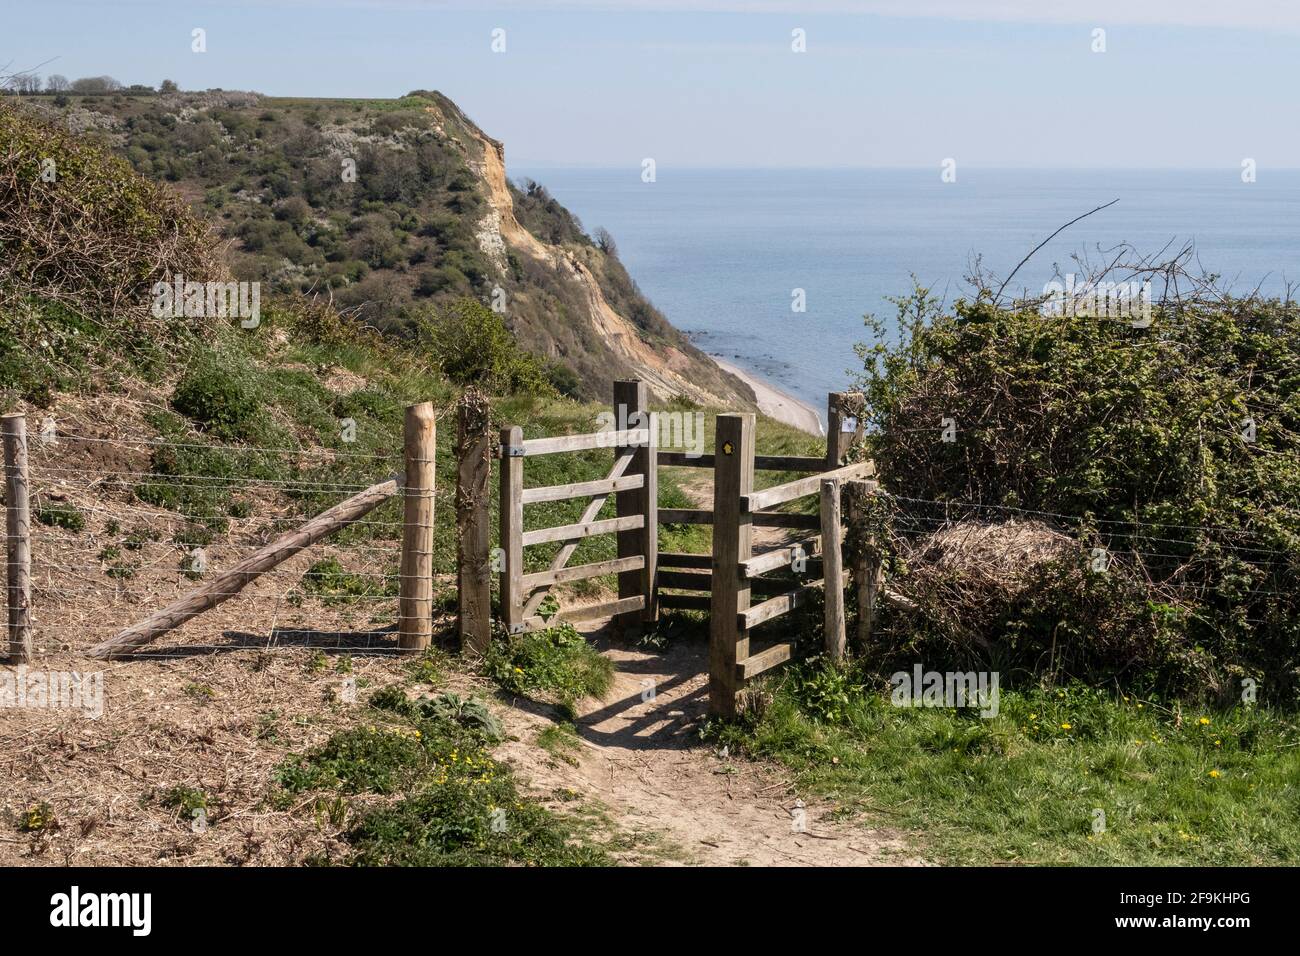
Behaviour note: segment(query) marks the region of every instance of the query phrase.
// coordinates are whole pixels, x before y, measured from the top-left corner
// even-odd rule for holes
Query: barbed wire
[[[1149,541],[1156,541],[1168,544],[1182,544],[1192,548],[1210,546],[1238,553],[1244,551],[1267,555],[1287,555],[1300,559],[1300,554],[1291,551],[1258,547],[1251,545],[1230,545],[1223,542],[1206,539],[1197,540],[1160,537],[1137,532],[1109,531],[1105,532],[1108,537],[1137,538]],[[894,520],[912,523],[928,523],[934,525],[950,525],[954,523],[951,517],[942,518],[899,514]],[[1252,563],[1288,564],[1291,562],[1259,562],[1252,559]],[[1169,557],[1187,557],[1178,555],[1169,555]]]
[[[1134,519],[1111,519],[1091,518],[1035,509],[1027,509],[1014,506],[998,505],[953,499],[945,501],[904,496],[880,488],[878,494],[900,501],[932,505],[995,510],[1054,518],[1088,524],[1101,524],[1171,528],[1177,530],[1186,530],[1216,532],[1230,534],[1245,534],[1244,530],[1222,526],[1183,525]]]
[[[317,454],[376,460],[391,460],[402,457],[402,451],[385,454],[347,451],[320,446],[304,446],[293,448],[241,445],[222,445],[168,441],[161,439],[139,438],[109,438],[56,432],[52,441],[70,441],[113,444],[125,447],[135,445],[195,449],[210,451],[228,452],[288,454]],[[45,439],[47,448],[50,439]]]
[[[94,484],[141,485],[170,484],[177,487],[279,487],[297,491],[310,488],[321,493],[348,491],[361,491],[373,487],[374,482],[359,484],[330,481],[312,481],[305,479],[264,479],[245,476],[227,476],[188,474],[169,475],[152,472],[138,472],[115,469],[82,469],[46,467],[32,470],[37,476],[55,474],[69,476],[95,476]],[[401,488],[394,493],[399,496],[406,493],[406,489]],[[223,483],[206,485],[202,482]],[[128,481],[124,479],[141,479],[134,481]]]

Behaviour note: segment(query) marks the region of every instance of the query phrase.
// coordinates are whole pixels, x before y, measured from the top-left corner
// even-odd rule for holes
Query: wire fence
[[[134,435],[63,433],[47,425],[27,437],[27,480],[31,507],[30,614],[35,654],[84,651],[111,638],[334,505],[403,470],[405,455],[308,446],[226,445]],[[401,584],[418,576],[401,572],[402,540],[407,528],[430,529],[438,522],[410,524],[403,515],[407,489],[402,488],[368,515],[348,522],[339,533],[275,566],[242,576],[239,588],[209,591],[210,597],[231,600],[176,629],[155,647],[139,648],[133,657],[172,658],[237,650],[300,647],[351,653],[396,653]],[[434,490],[435,517],[453,511],[453,492]],[[415,556],[432,556],[438,548],[407,550]]]
[[[108,639],[326,509],[402,469],[405,455],[310,446],[225,445],[134,435],[101,435],[44,429],[28,437],[31,512],[31,618],[38,654],[85,650]],[[395,653],[401,583],[418,577],[401,571],[403,532],[450,524],[456,509],[450,483],[442,482],[433,491],[437,521],[412,524],[404,514],[404,489],[366,516],[349,521],[341,533],[275,567],[249,574],[246,585],[212,595],[233,600],[176,630],[161,647],[138,650],[140,657],[184,656],[248,648],[309,647],[358,653]],[[1178,584],[1176,569],[1229,556],[1255,568],[1241,601],[1294,596],[1289,586],[1300,571],[1300,554],[1279,531],[1151,520],[1105,518],[965,500],[934,500],[883,491],[896,529],[911,540],[966,521],[1036,520],[1101,548]],[[418,556],[447,555],[444,549],[407,551]],[[107,452],[87,461],[88,448]],[[181,459],[178,452],[203,453]],[[211,471],[192,466],[210,462]]]
[[[1219,525],[1200,525],[1129,518],[1111,519],[956,499],[936,500],[879,491],[892,504],[890,519],[894,527],[895,547],[917,548],[930,536],[943,530],[1017,519],[1041,522],[1053,531],[1076,539],[1081,558],[1102,559],[1104,568],[1113,560],[1123,561],[1140,576],[1186,594],[1204,594],[1223,585],[1221,560],[1234,558],[1251,577],[1238,579],[1223,591],[1234,595],[1233,602],[1245,606],[1264,599],[1293,599],[1296,593],[1293,585],[1300,572],[1300,535],[1296,535],[1298,548],[1273,547],[1280,532],[1268,543],[1258,541],[1252,529]],[[1197,577],[1198,568],[1210,572]]]

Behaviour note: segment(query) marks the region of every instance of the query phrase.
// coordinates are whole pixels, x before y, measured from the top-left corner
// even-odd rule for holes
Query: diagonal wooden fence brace
[[[308,547],[363,516],[395,495],[403,488],[404,476],[394,475],[321,513],[298,529],[265,546],[230,569],[147,618],[91,649],[89,656],[99,659],[114,659],[129,656],[174,628],[203,612],[228,600],[263,573],[277,566]]]

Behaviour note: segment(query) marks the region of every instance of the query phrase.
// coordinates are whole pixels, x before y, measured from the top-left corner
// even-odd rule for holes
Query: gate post
[[[458,606],[458,626],[461,649],[481,657],[488,652],[491,634],[489,543],[490,416],[486,397],[471,388],[462,397],[458,405],[457,448],[458,463],[456,504],[459,601]]]
[[[502,619],[508,630],[512,630],[523,624],[522,566],[523,480],[523,457],[511,451],[522,448],[523,438],[519,425],[501,430],[500,436],[500,546],[504,553],[499,592]]]
[[[883,584],[883,570],[881,560],[881,543],[864,528],[868,504],[868,497],[878,489],[875,481],[852,480],[844,483],[844,491],[848,521],[854,542],[854,548],[851,555],[853,586],[857,613],[856,652],[863,653],[867,650],[874,626],[878,597]]]
[[[864,437],[865,427],[860,415],[854,423],[854,428],[846,432],[844,427],[854,416],[847,415],[845,411],[846,400],[853,399],[861,401],[862,393],[828,392],[827,411],[827,445],[826,468],[830,470],[840,467],[851,448]]]
[[[740,498],[753,492],[755,416],[751,413],[717,415],[715,433],[714,508],[709,670],[709,709],[711,714],[727,717],[736,715],[738,683],[737,663],[749,657],[749,637],[740,622],[740,613],[750,607],[750,586],[739,565],[752,556],[752,518],[748,510],[742,510]]]
[[[617,553],[619,557],[644,555],[644,567],[639,570],[621,572],[618,576],[619,599],[643,595],[645,603],[643,610],[624,613],[619,619],[624,626],[653,623],[657,618],[655,591],[658,542],[657,493],[657,453],[656,419],[649,409],[647,388],[644,382],[636,380],[614,382],[613,401],[616,429],[646,428],[649,432],[648,441],[635,451],[626,474],[644,476],[641,488],[616,493],[616,516],[644,515],[643,528],[619,532],[617,536]]]
[[[846,631],[843,586],[843,565],[841,547],[841,480],[833,479],[822,479],[820,486],[820,507],[824,592],[825,651],[829,659],[840,662],[845,657]]]

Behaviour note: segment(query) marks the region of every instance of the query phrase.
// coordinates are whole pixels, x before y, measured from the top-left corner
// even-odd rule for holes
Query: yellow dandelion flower
[[[1199,718],[1198,723],[1201,725],[1209,725],[1211,722],[1209,718],[1203,716]]]
[[[1216,769],[1212,769],[1207,776],[1214,778],[1219,778],[1221,775],[1220,771]]]
[[[1062,730],[1068,730],[1072,729],[1072,725],[1069,722],[1060,724]]]

